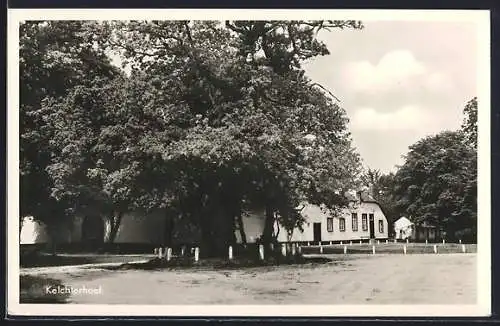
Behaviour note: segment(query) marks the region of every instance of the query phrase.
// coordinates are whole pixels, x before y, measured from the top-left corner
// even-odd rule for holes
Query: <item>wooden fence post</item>
[[[282,254],[282,256],[286,256],[287,254],[287,250],[285,242],[284,244],[283,242],[281,250]]]
[[[196,247],[194,251],[194,256],[195,262],[198,262],[199,261],[199,257],[200,249],[199,247]]]
[[[169,261],[171,260],[172,250],[172,248],[167,248],[166,255],[166,260]]]

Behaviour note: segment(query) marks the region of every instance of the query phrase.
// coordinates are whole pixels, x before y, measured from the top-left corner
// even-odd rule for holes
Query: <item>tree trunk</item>
[[[221,202],[218,207],[216,211],[216,221],[213,226],[213,230],[215,235],[215,245],[216,243],[215,251],[212,253],[217,257],[226,257],[229,244],[233,246],[235,238],[234,219],[234,214],[231,209],[227,210]]]
[[[239,231],[242,244],[247,244],[247,239],[246,234],[244,229],[244,225],[241,212],[239,212],[236,216],[238,228]]]
[[[105,226],[104,235],[104,242],[109,244],[113,244],[116,238],[119,228],[120,228],[123,215],[123,212],[119,211],[115,212],[113,212],[109,218],[105,219],[104,228]]]
[[[173,236],[175,224],[174,219],[175,218],[168,213],[166,215],[166,220],[164,232],[164,241],[163,245],[171,248],[173,244]]]
[[[207,219],[202,219],[201,228],[201,249],[200,247],[201,253],[199,254],[203,257],[212,257],[216,247],[215,241],[215,237],[213,233],[212,227],[212,223]]]
[[[269,246],[273,239],[274,219],[275,221],[274,215],[274,211],[271,206],[267,203],[265,210],[265,220],[263,233],[262,238],[263,243],[265,246]]]
[[[231,214],[229,217],[231,222],[231,226],[230,243],[231,245],[235,245],[237,243],[236,232],[236,228],[237,228],[236,224],[235,215]]]
[[[50,247],[50,251],[53,256],[56,256],[57,252],[57,232],[56,227],[50,224],[47,224],[46,228],[49,238]]]

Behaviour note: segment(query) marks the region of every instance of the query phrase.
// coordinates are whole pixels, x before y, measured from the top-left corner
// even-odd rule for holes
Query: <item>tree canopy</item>
[[[158,21],[30,23],[22,28],[26,72],[34,71],[20,82],[26,86],[28,112],[39,118],[22,128],[22,136],[31,140],[21,143],[24,160],[36,167],[45,180],[35,201],[44,207],[49,199],[73,213],[90,208],[97,209],[110,219],[111,242],[123,213],[139,208],[148,210],[164,208],[171,223],[167,223],[166,240],[171,241],[174,224],[187,223],[198,227],[207,246],[215,253],[234,240],[234,230],[247,210],[264,209],[266,213],[266,228],[262,239],[266,244],[274,240],[272,226],[277,220],[289,230],[304,223],[297,208],[305,201],[324,204],[333,209],[346,204],[343,194],[352,186],[360,170],[358,155],[352,146],[345,112],[331,95],[308,78],[300,67],[303,60],[329,52],[316,37],[317,31],[326,28],[362,28],[359,22],[328,22],[314,21],[266,22]],[[131,68],[129,77],[112,67],[106,54],[112,52]],[[58,65],[47,67],[45,60],[59,54]],[[47,153],[43,162],[28,156],[43,150]],[[38,93],[45,83],[60,89]],[[34,182],[30,168],[22,168],[27,172],[26,185]],[[31,130],[43,130],[36,144]],[[35,61],[32,47],[41,53]],[[31,215],[42,216],[33,210],[26,209]]]
[[[47,100],[65,97],[74,87],[85,87],[95,78],[111,79],[120,74],[119,70],[109,64],[109,60],[102,50],[96,47],[91,24],[80,21],[28,21],[20,25],[19,57],[20,63],[20,206],[21,216],[32,215],[52,226],[51,220],[64,215],[68,205],[52,196],[53,180],[46,169],[59,154],[51,128],[48,127],[47,118],[52,112]]]
[[[427,222],[440,228],[448,239],[468,239],[475,240],[477,233],[477,158],[476,143],[477,127],[474,116],[477,116],[477,102],[474,98],[466,105],[467,121],[462,130],[452,131],[445,131],[433,136],[428,136],[412,145],[403,165],[399,168],[394,177],[395,186],[393,192],[396,203],[400,211],[405,213],[417,223]]]

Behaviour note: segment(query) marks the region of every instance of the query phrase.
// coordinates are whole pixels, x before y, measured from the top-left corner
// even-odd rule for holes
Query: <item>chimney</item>
[[[369,195],[373,198],[375,198],[375,196],[374,185],[370,185],[368,189],[368,191]]]
[[[359,191],[359,189],[356,193],[357,200],[361,203],[362,201],[362,191]]]

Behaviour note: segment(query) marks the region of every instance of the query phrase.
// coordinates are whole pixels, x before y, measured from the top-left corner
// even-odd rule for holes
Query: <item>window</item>
[[[367,218],[367,214],[362,214],[362,230],[364,231],[368,231],[368,225]]]
[[[327,231],[329,232],[333,232],[333,218],[327,218]]]
[[[342,232],[346,231],[345,230],[345,218],[339,218],[339,230]]]
[[[384,225],[383,220],[379,220],[379,233],[383,233],[384,231]]]
[[[358,220],[357,213],[352,213],[352,231],[358,231]]]

